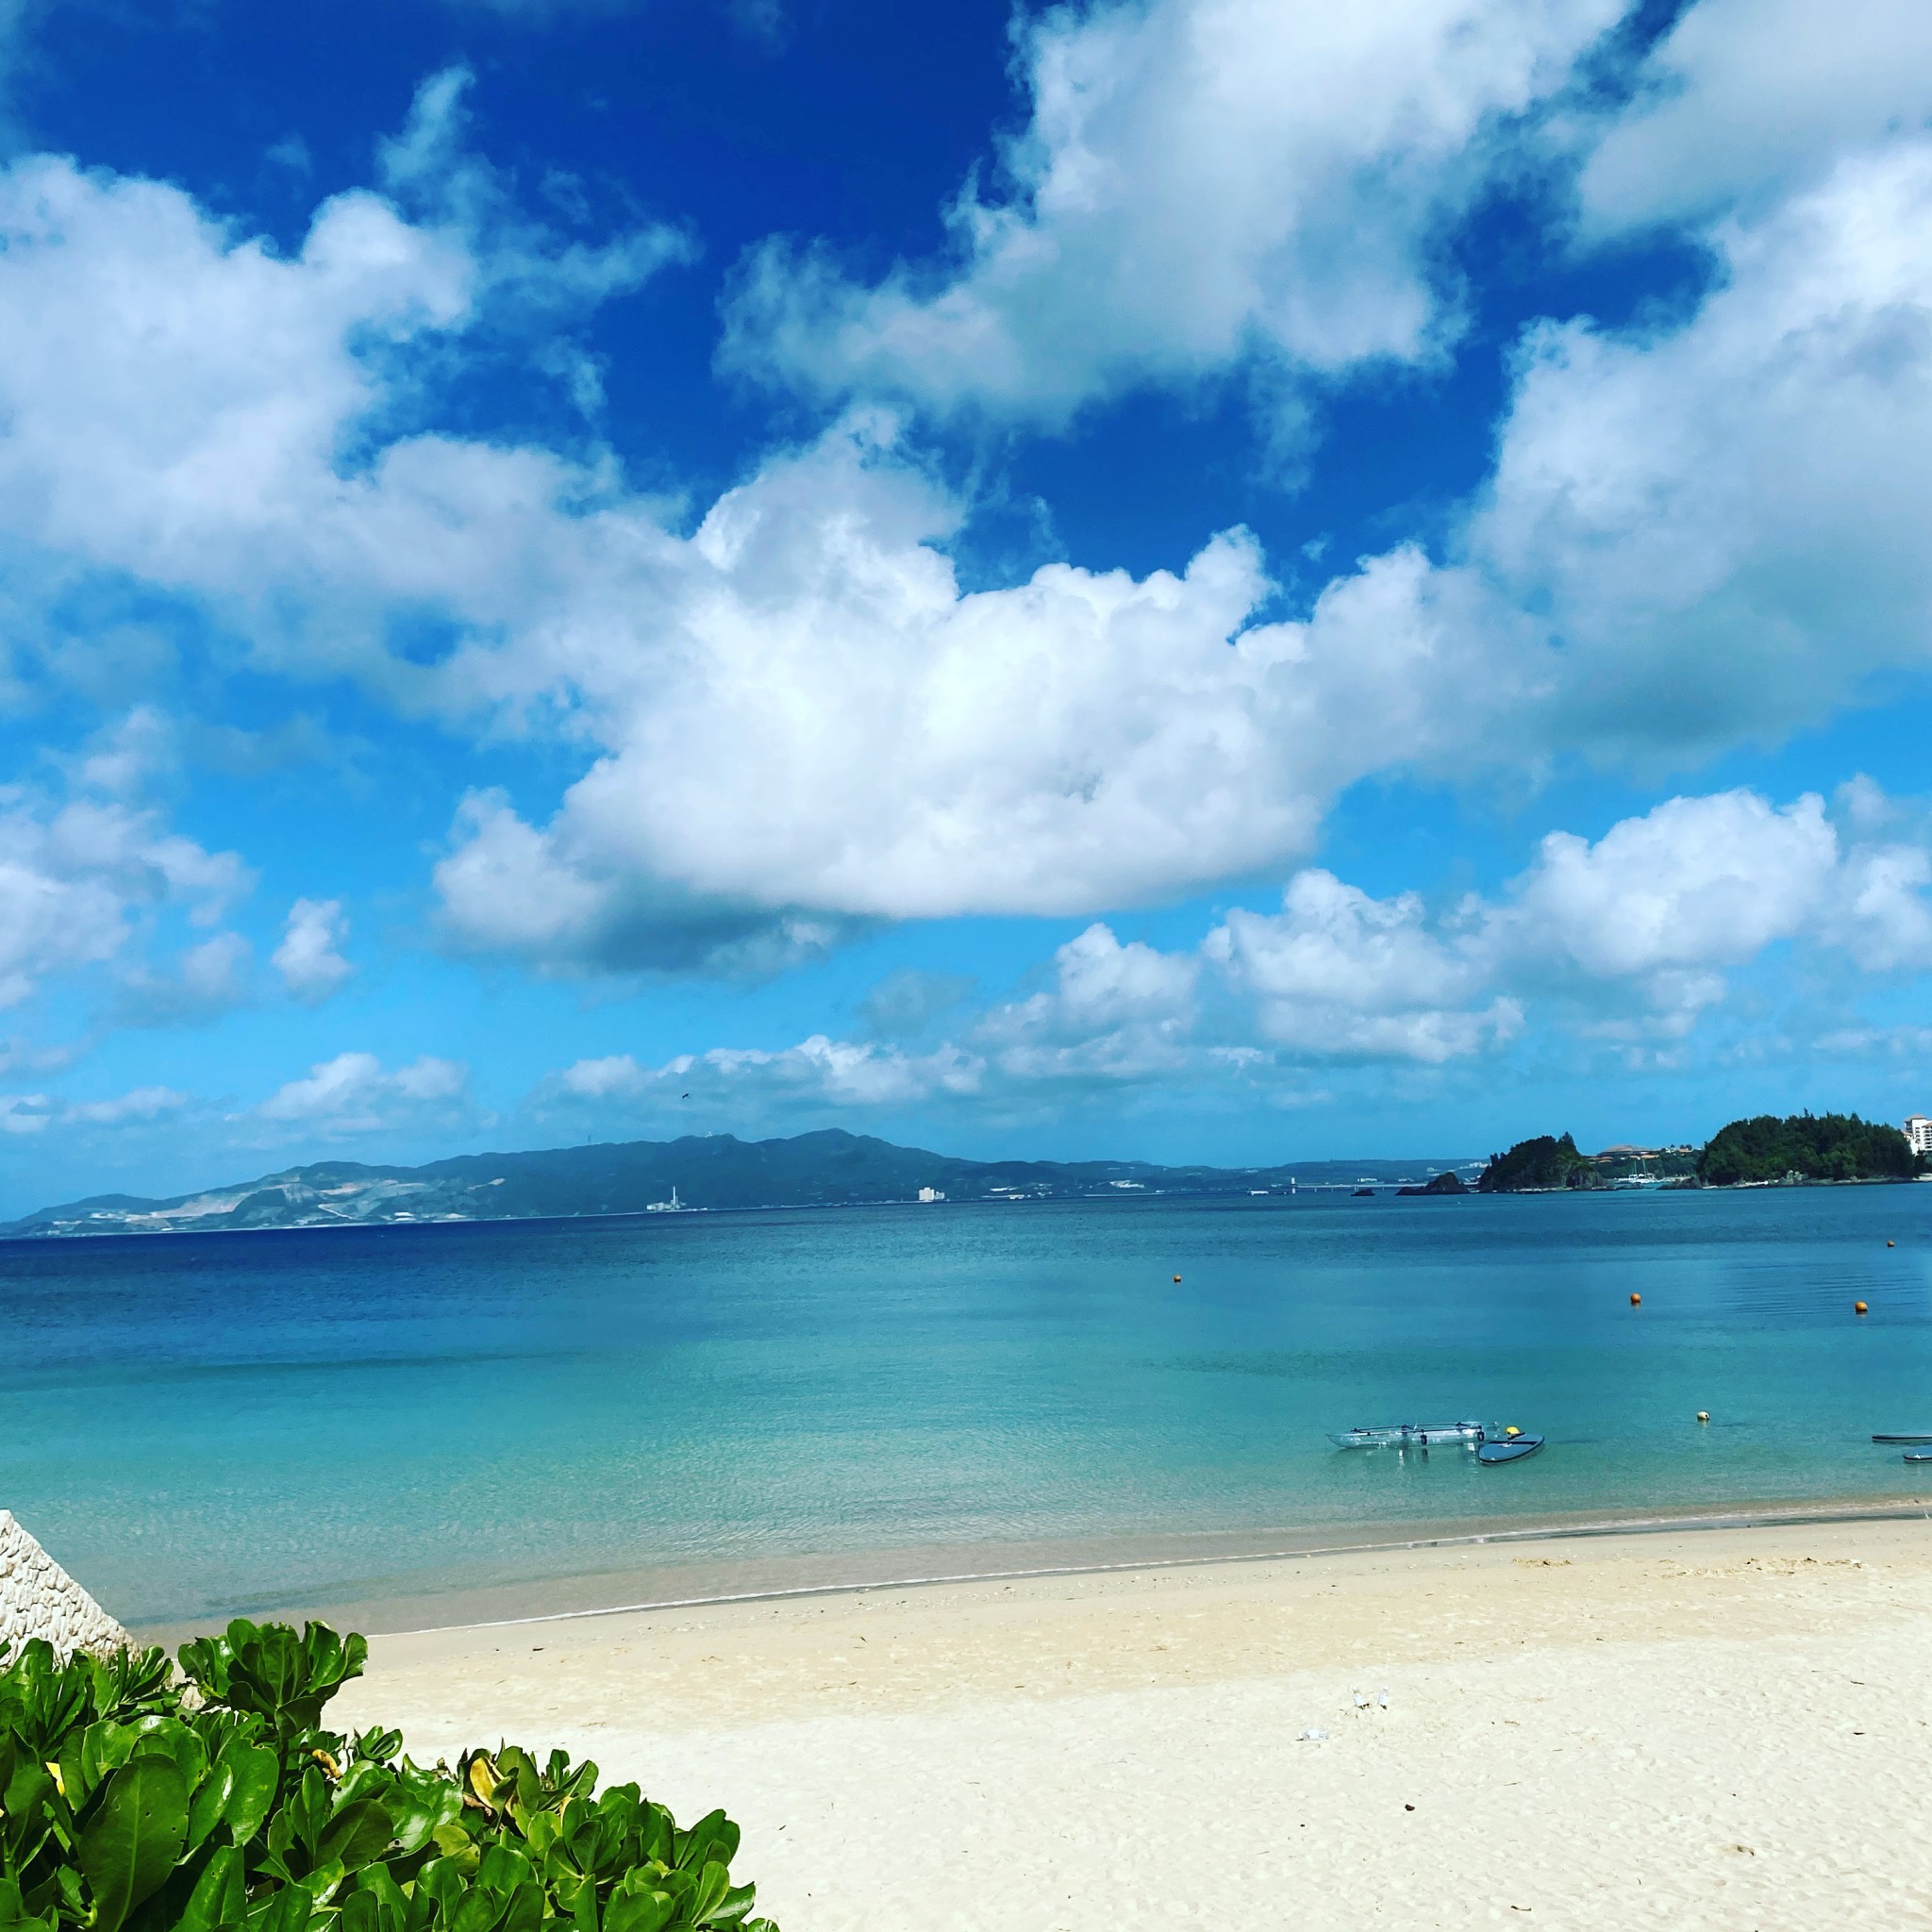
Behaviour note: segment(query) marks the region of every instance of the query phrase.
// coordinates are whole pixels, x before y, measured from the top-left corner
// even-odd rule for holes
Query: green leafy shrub
[[[507,1745],[425,1770],[402,1755],[400,1732],[371,1728],[353,1740],[321,1728],[324,1706],[366,1660],[366,1641],[311,1623],[303,1630],[235,1621],[225,1633],[183,1646],[178,1676],[159,1650],[59,1663],[44,1641],[0,1663],[0,1932],[777,1932],[767,1919],[747,1919],[755,1890],[729,1878],[740,1831],[719,1811],[685,1830],[632,1784],[596,1790],[597,1767]]]

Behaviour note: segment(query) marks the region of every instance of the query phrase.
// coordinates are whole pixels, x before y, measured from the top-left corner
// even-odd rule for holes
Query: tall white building
[[[1912,1151],[1921,1156],[1932,1155],[1932,1119],[1920,1114],[1915,1114],[1904,1122],[1902,1130]]]

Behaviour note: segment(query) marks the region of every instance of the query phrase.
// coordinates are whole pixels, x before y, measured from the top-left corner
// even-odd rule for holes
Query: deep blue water
[[[1932,1427],[1932,1186],[1441,1201],[1344,1198],[949,1207],[0,1244],[0,1507],[8,1507],[113,1609],[132,1621],[186,1621],[238,1607],[381,1598],[737,1558],[1511,1516],[1914,1493],[1912,1471],[1867,1441],[1874,1428]],[[1330,1449],[1326,1428],[1467,1414],[1548,1432],[1546,1452],[1507,1471]]]

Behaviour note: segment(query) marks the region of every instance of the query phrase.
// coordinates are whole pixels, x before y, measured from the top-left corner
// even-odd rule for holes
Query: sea
[[[913,1206],[0,1243],[0,1503],[129,1625],[172,1634],[240,1615],[312,1610],[369,1629],[397,1629],[751,1592],[1307,1549],[1756,1510],[1932,1507],[1932,1482],[1871,1434],[1932,1428],[1932,1186],[1903,1185],[1421,1199],[1341,1193]],[[1340,1451],[1330,1429],[1468,1417],[1546,1435],[1541,1455],[1500,1469],[1463,1452]]]

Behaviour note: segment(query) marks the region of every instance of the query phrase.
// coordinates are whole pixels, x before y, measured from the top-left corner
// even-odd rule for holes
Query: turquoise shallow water
[[[1867,1441],[1874,1428],[1932,1427],[1932,1186],[1439,1201],[1311,1196],[1241,1203],[1162,1201],[873,1209],[0,1245],[0,1506],[11,1507],[111,1608],[132,1621],[175,1623],[278,1605],[437,1599],[460,1589],[574,1580],[576,1602],[611,1601],[608,1579],[670,1567],[888,1552],[974,1552],[1230,1532],[1350,1531],[1379,1525],[1915,1494],[1913,1473]],[[1467,1414],[1548,1432],[1546,1452],[1507,1471],[1330,1449],[1329,1427]]]

